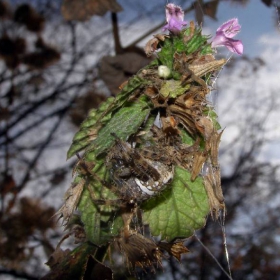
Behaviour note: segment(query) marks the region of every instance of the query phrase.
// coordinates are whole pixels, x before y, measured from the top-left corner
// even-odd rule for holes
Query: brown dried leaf
[[[126,237],[122,234],[117,240],[118,245],[121,251],[126,257],[127,263],[133,267],[138,266],[142,268],[147,267],[152,267],[153,269],[153,264],[161,265],[162,254],[155,242],[134,231],[130,231],[130,236]]]
[[[158,246],[162,249],[166,251],[172,256],[176,258],[180,263],[181,260],[181,255],[186,253],[191,252],[184,246],[183,242],[169,243],[163,242],[159,242]]]
[[[197,77],[201,77],[206,74],[217,70],[221,68],[226,62],[226,60],[224,59],[219,59],[221,60],[216,60],[208,62],[202,63],[195,63],[190,65],[189,68]]]
[[[88,280],[92,279],[99,280],[105,280],[103,279],[112,280],[113,276],[112,270],[101,263],[94,258],[93,255],[96,251],[96,246],[92,244],[86,242],[81,245],[70,252],[69,250],[63,251],[58,247],[51,257],[47,264],[51,267],[51,271],[48,274],[41,278],[43,280],[61,280],[59,279],[68,280],[79,279]]]
[[[169,37],[169,35],[163,34],[156,34],[153,39],[150,39],[146,44],[144,48],[145,52],[148,57],[152,55],[157,49],[157,46],[160,41],[164,41],[165,39],[165,38]]]
[[[105,280],[103,279],[109,280],[113,280],[113,273],[111,269],[103,264],[103,263],[98,262],[96,259],[91,256],[89,256],[89,257],[84,275],[82,279],[85,280],[93,280],[91,279],[98,280]]]
[[[211,213],[211,215],[213,219],[217,219],[219,215],[220,210],[225,210],[225,206],[221,185],[219,182],[215,182],[215,180],[219,180],[220,176],[219,171],[219,169],[214,176],[214,178],[212,174],[207,174],[204,178],[204,183],[205,189],[207,193],[209,205]]]
[[[147,56],[149,57],[157,50],[157,46],[159,42],[160,41],[156,38],[153,38],[149,40],[146,44],[144,48],[144,50]]]
[[[214,167],[218,167],[219,166],[218,157],[219,145],[223,131],[219,133],[217,132],[213,133],[210,140],[210,148],[211,146],[210,154],[211,162]]]
[[[62,250],[59,245],[51,255],[46,263],[46,265],[47,265],[51,268],[55,267],[57,265],[63,261],[67,255],[69,255],[71,251],[69,250],[70,249]]]
[[[194,161],[192,170],[191,175],[191,181],[194,181],[199,174],[203,165],[205,162],[207,158],[207,153],[204,151],[198,151],[194,156]]]
[[[206,3],[204,3],[203,7],[203,11],[205,15],[207,15],[213,19],[217,19],[216,18],[217,9],[219,1],[217,0],[212,0],[214,1],[210,1]]]
[[[75,210],[79,202],[80,198],[81,195],[84,188],[85,182],[85,180],[81,179],[79,183],[73,186],[69,186],[71,187],[66,191],[65,196],[65,202],[63,205],[55,215],[56,217],[57,215],[60,219],[62,216],[63,220],[67,223]]]
[[[190,31],[189,35],[184,34],[184,36],[183,40],[186,44],[193,36],[195,31],[195,25],[194,21],[190,21]]]
[[[84,21],[88,20],[91,16],[96,15],[102,16],[108,11],[114,12],[114,13],[122,11],[122,7],[114,0],[64,0],[62,4],[61,10],[62,14],[66,21],[67,20],[73,20]]]
[[[167,134],[168,135],[179,135],[180,133],[180,132],[177,126],[177,123],[174,117],[173,116],[169,116],[167,117],[161,117],[162,128],[163,132]]]
[[[205,141],[208,142],[214,131],[214,126],[212,120],[210,118],[203,116],[196,118],[195,123],[196,127],[199,131],[204,137]]]

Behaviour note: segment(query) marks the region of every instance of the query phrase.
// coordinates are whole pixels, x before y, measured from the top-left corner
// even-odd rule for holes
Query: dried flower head
[[[140,234],[136,232],[131,231],[130,235],[127,239],[122,235],[117,241],[118,245],[123,254],[125,255],[127,260],[127,264],[132,266],[134,269],[136,265],[143,268],[145,267],[149,267],[153,268],[154,264],[161,266],[161,262],[162,254],[159,248],[153,240],[147,238]]]

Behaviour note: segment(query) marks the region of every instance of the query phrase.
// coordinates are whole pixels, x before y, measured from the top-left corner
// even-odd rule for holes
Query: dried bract
[[[122,236],[116,239],[116,241],[121,251],[126,257],[127,264],[134,269],[136,265],[142,268],[149,267],[154,268],[154,265],[161,266],[162,253],[159,248],[153,240],[145,237],[142,235],[134,231],[131,231],[129,236],[126,238]]]

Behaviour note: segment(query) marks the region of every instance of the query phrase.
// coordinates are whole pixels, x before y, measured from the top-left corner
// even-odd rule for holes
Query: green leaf
[[[206,113],[205,111],[205,115],[209,116],[213,122],[214,127],[216,130],[220,130],[221,129],[221,125],[219,123],[217,119],[218,119],[218,116],[215,111],[211,108],[209,108],[209,111],[208,109]]]
[[[84,225],[85,231],[88,239],[93,243],[97,245],[103,244],[107,242],[114,236],[118,235],[120,229],[123,225],[123,222],[121,218],[117,213],[118,207],[114,204],[117,198],[114,193],[102,184],[101,180],[108,180],[108,175],[104,163],[104,159],[97,160],[96,157],[93,157],[91,162],[95,162],[95,167],[90,171],[96,175],[96,177],[92,176],[88,177],[86,185],[82,194],[79,202],[78,209],[81,214],[81,219]],[[110,201],[113,205],[104,205],[105,201]],[[98,181],[97,177],[101,178]]]
[[[114,98],[108,98],[104,103],[103,102],[99,108],[100,109],[94,109],[90,111],[88,116],[85,121],[81,124],[81,126],[79,130],[75,135],[73,139],[73,142],[69,149],[67,153],[67,160],[78,152],[86,148],[92,141],[96,136],[96,135],[102,124],[106,123],[111,117],[111,114],[107,113],[107,111],[114,101]],[[106,113],[104,117],[104,115],[105,111]]]
[[[80,141],[72,143],[72,144],[69,149],[67,153],[67,159],[71,158],[74,155],[78,152],[84,149],[89,143],[88,139],[83,140],[85,141]]]
[[[171,80],[167,80],[169,81],[165,81],[160,90],[160,94],[165,97],[174,98],[175,98],[183,94],[190,88],[190,84],[188,84],[184,87],[181,86],[181,81]]]
[[[116,108],[114,109],[121,107],[127,100],[131,93],[133,93],[137,88],[145,86],[145,85],[149,82],[145,80],[136,75],[135,75],[128,80],[128,82],[123,88],[120,93],[116,96]]]
[[[181,37],[177,36],[175,37],[173,37],[173,41],[174,47],[176,51],[177,52],[179,53],[187,51],[186,50],[186,45],[184,41],[183,41]]]
[[[147,105],[148,103],[145,101],[138,100],[137,102],[127,104],[127,106],[120,109],[112,118],[105,127],[100,130],[97,138],[93,142],[91,146],[89,147],[89,151],[94,150],[97,156],[113,145],[115,138],[112,134],[113,132],[122,140],[126,141],[129,136],[136,132],[149,114],[150,110]]]
[[[72,145],[70,147],[67,154],[67,160],[78,152],[87,148],[95,138],[99,130],[99,129],[106,125],[110,120],[115,111],[122,106],[126,102],[132,92],[133,93],[138,87],[145,86],[148,82],[137,75],[131,78],[130,78],[127,84],[118,95],[114,99],[113,97],[109,98],[104,102],[101,105],[98,109],[94,109],[90,111],[89,115],[86,119],[81,125],[80,130],[75,134]]]
[[[207,43],[207,41],[209,38],[209,36],[202,35],[201,32],[201,28],[199,27],[198,29],[197,26],[192,37],[188,40],[186,44],[185,51],[188,54],[190,54],[195,52],[200,49],[200,53],[203,50],[208,53],[210,51],[204,47]],[[186,28],[188,29],[182,31],[183,35],[185,38],[185,39],[189,37],[191,33],[191,29],[190,28]]]
[[[96,245],[101,245],[106,243],[110,241],[114,236],[118,235],[120,230],[123,226],[122,218],[118,215],[117,210],[113,207],[98,205],[98,202],[94,202],[90,195],[89,190],[85,189],[82,195],[78,208],[81,213],[81,219],[83,223],[86,234],[89,241]],[[102,201],[99,198],[98,201]]]
[[[194,139],[189,135],[185,129],[180,129],[180,135],[183,143],[191,146],[192,145],[194,144]]]
[[[142,209],[144,210],[143,218],[145,223],[149,225],[152,236],[159,236],[160,234],[162,240],[165,239],[169,241],[175,238],[186,238],[192,235],[195,230],[202,228],[205,224],[205,218],[209,211],[208,201],[202,178],[198,177],[194,182],[191,182],[190,173],[182,168],[176,167],[174,179],[169,189],[162,193],[160,196],[150,200],[142,205]]]
[[[211,44],[204,44],[206,45],[202,46],[201,51],[200,53],[203,55],[209,54],[213,54],[214,51],[213,50]]]
[[[162,42],[162,45],[161,50],[158,54],[158,57],[161,63],[161,65],[165,65],[166,66],[170,69],[173,69],[173,60],[174,50],[173,45],[172,38],[166,38],[164,42]]]

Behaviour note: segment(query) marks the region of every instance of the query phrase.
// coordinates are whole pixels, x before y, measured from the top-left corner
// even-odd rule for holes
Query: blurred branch
[[[45,141],[43,145],[38,149],[37,153],[33,159],[28,165],[27,170],[24,177],[17,187],[17,190],[20,191],[25,187],[25,185],[28,181],[29,180],[31,171],[33,170],[38,160],[43,152],[50,142],[52,140],[53,136],[61,123],[62,120],[67,110],[65,110],[61,112],[57,121],[54,125],[48,136]]]
[[[8,275],[16,277],[20,279],[33,280],[38,280],[41,278],[37,277],[36,277],[25,272],[21,272],[16,270],[2,269],[0,269],[0,276],[1,274],[4,275]]]
[[[74,98],[71,98],[71,101],[66,105],[61,108],[59,108],[45,116],[42,116],[41,118],[26,126],[22,129],[16,132],[16,134],[12,136],[7,136],[9,137],[5,139],[1,142],[0,140],[0,145],[3,145],[7,143],[10,143],[16,140],[16,139],[24,134],[33,128],[43,123],[49,119],[57,115],[64,113],[69,110],[72,106],[78,94],[75,94]],[[60,94],[68,91],[71,89],[76,88],[78,89],[83,87],[88,81],[87,76],[85,79],[78,83],[69,85],[59,91]],[[42,103],[44,103],[48,100],[46,100]],[[78,90],[76,91],[79,92]]]

